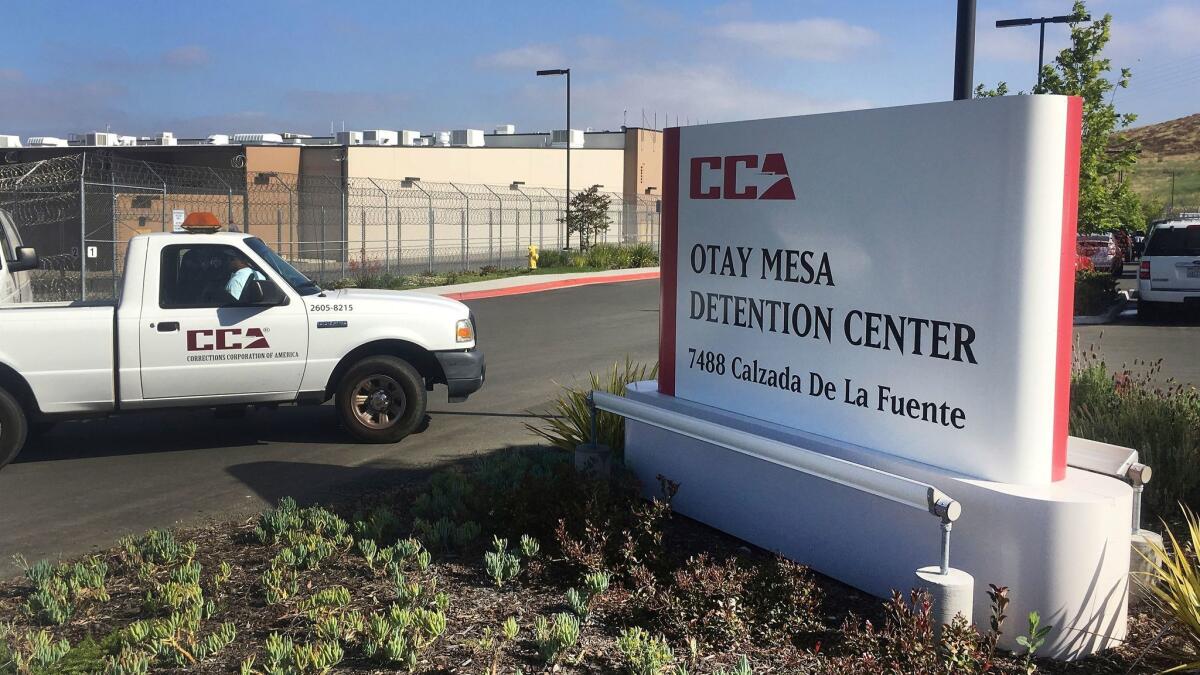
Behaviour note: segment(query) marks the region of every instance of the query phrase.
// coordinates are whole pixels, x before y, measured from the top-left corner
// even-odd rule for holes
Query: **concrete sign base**
[[[963,515],[953,528],[950,564],[975,578],[973,621],[986,627],[989,614],[988,584],[1009,586],[1011,602],[1001,646],[1016,650],[1015,637],[1024,631],[1026,614],[1035,610],[1054,628],[1039,655],[1072,660],[1115,645],[1125,637],[1129,588],[1132,488],[1116,479],[1069,468],[1063,481],[1025,486],[986,481],[658,393],[655,382],[642,382],[629,386],[628,398],[931,484],[962,503]],[[892,589],[907,591],[916,585],[915,570],[938,563],[940,534],[936,519],[898,504],[768,462],[630,420],[626,427],[625,461],[654,497],[658,474],[681,484],[674,503],[676,511],[791,559],[872,594],[885,598]]]

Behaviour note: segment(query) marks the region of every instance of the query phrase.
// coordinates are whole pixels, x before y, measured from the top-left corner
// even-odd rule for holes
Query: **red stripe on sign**
[[[1068,98],[1066,141],[1064,161],[1064,184],[1058,314],[1052,457],[1052,481],[1065,479],[1067,464],[1067,440],[1069,424],[1073,331],[1072,327],[1075,271],[1075,255],[1078,211],[1080,155],[1082,115],[1082,98],[1074,96]]]
[[[676,380],[675,365],[676,339],[676,312],[680,147],[680,128],[669,128],[664,131],[663,198],[661,219],[660,286],[660,322],[658,391],[664,394],[674,396]]]

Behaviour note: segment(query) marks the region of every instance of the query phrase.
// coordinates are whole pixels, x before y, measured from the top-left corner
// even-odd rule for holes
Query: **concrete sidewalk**
[[[440,295],[459,300],[468,300],[530,293],[584,285],[602,284],[651,279],[658,279],[660,271],[658,267],[649,267],[593,272],[535,275],[528,275],[460,284],[413,289],[417,291]]]

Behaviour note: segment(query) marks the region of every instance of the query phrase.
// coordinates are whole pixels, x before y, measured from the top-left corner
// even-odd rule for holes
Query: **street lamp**
[[[1090,21],[1090,15],[1086,15],[1077,19],[1074,15],[1061,15],[1060,16],[1033,18],[1024,18],[1004,20],[998,20],[995,25],[997,28],[1016,27],[1039,25],[1040,34],[1038,55],[1037,88],[1040,89],[1042,79],[1045,27],[1046,23],[1071,23],[1075,21]]]
[[[567,240],[565,248],[569,249],[570,231],[570,170],[571,166],[570,157],[571,143],[570,68],[550,69],[536,71],[536,76],[549,76],[566,75],[566,188],[566,208],[565,223]]]

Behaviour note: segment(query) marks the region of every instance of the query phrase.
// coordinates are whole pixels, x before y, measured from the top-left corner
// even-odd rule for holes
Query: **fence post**
[[[493,236],[491,222],[491,209],[489,209],[489,256],[493,265],[497,267],[501,266],[501,262],[497,258],[495,251],[499,250],[499,257],[502,261],[503,251],[503,201],[495,191],[490,186],[485,184],[484,186],[496,199],[498,203],[499,213],[499,238],[498,246],[493,246]]]
[[[560,222],[558,214],[562,212],[562,207],[561,203],[555,195],[546,188],[543,187],[542,190],[555,201],[556,207],[556,223]],[[557,227],[556,228],[556,248],[563,249],[563,244],[562,229]],[[562,224],[565,228],[565,223]]]
[[[451,181],[450,184],[465,200],[465,207],[460,211],[461,225],[461,265],[464,271],[468,268],[469,232],[469,224],[470,202],[469,195],[461,190],[461,189]]]
[[[85,178],[86,174],[87,152],[82,154],[79,182],[80,214],[80,246],[79,250],[81,279],[81,288],[80,301],[86,301],[86,235],[86,189]]]
[[[347,198],[348,182],[340,186],[341,203],[340,214],[341,218],[340,237],[342,241],[342,250],[341,277],[346,279],[346,271],[348,255],[348,233],[347,210]]]
[[[422,187],[418,180],[413,180],[411,185],[417,188],[426,196],[428,204],[428,250],[427,273],[432,274],[433,270],[434,252],[435,220],[431,194]]]
[[[390,259],[390,243],[389,220],[390,209],[388,193],[380,187],[378,183],[371,177],[366,179],[371,182],[378,191],[382,193],[384,200],[384,210],[385,220],[384,224],[385,246],[385,266],[386,272],[390,274],[391,270]],[[364,242],[365,240],[365,224],[364,226]]]

